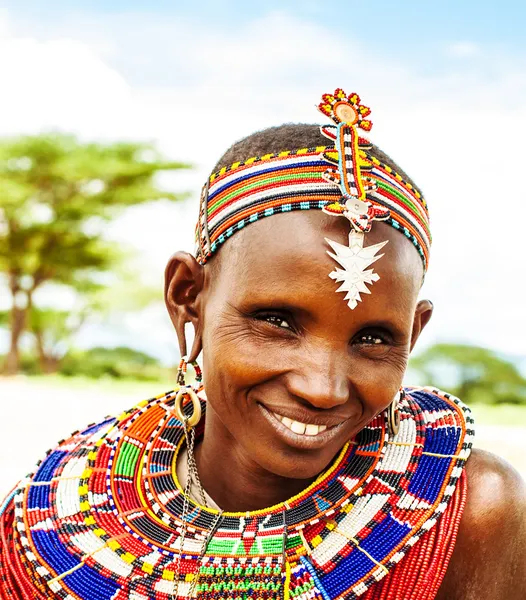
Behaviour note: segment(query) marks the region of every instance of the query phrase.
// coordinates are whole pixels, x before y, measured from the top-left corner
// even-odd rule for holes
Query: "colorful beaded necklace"
[[[383,412],[344,447],[327,470],[303,492],[281,504],[258,511],[220,514],[190,500],[185,525],[181,521],[185,499],[175,473],[176,457],[185,440],[182,424],[173,416],[174,391],[144,402],[116,419],[108,419],[74,435],[46,455],[34,474],[26,478],[7,500],[0,514],[0,533],[3,539],[0,566],[5,598],[51,598],[95,600],[170,600],[176,591],[182,599],[194,588],[198,598],[263,600],[283,598],[330,600],[342,598],[433,598],[450,556],[463,505],[463,468],[470,453],[474,431],[470,412],[459,400],[435,390],[411,388],[400,404],[400,428],[397,436],[390,436]],[[402,597],[382,584],[395,574],[404,584]],[[181,532],[185,529],[184,548],[180,550]],[[197,429],[197,440],[203,433],[202,421]]]

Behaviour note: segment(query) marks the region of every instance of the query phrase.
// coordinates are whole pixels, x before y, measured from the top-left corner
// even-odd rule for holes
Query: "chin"
[[[270,442],[263,447],[253,448],[253,454],[249,451],[252,455],[254,461],[267,471],[277,476],[289,479],[308,480],[314,479],[321,473],[329,467],[335,457],[337,456],[344,444],[343,442],[341,447],[331,448],[327,447],[321,450],[314,451],[300,450],[293,448],[284,448],[280,445]]]
[[[289,424],[283,422],[269,411],[261,407],[257,426],[247,441],[246,447],[248,454],[253,456],[253,460],[263,468],[268,471],[282,477],[294,479],[310,479],[314,478],[327,468],[335,457],[351,437],[351,430],[355,424],[351,423],[350,419],[334,426],[322,427],[300,428],[294,431]]]

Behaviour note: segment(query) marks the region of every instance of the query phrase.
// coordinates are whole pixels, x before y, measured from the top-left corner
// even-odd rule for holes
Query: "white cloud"
[[[0,112],[10,117],[2,121],[2,133],[33,132],[37,130],[56,127],[63,129],[81,130],[86,133],[96,134],[100,131],[97,124],[101,121],[106,123],[118,115],[120,106],[127,103],[130,95],[129,87],[118,73],[110,68],[85,44],[72,39],[62,39],[41,43],[33,38],[4,38],[0,43],[0,77],[4,90],[0,97]]]
[[[493,346],[507,353],[524,354],[526,327],[521,301],[526,291],[521,275],[525,269],[521,213],[526,198],[514,173],[526,134],[526,78],[520,65],[501,57],[479,57],[476,44],[458,43],[449,48],[454,53],[475,58],[444,75],[416,75],[409,67],[377,53],[363,40],[335,36],[330,28],[296,19],[285,13],[274,13],[239,30],[217,28],[186,20],[162,20],[141,16],[78,17],[25,40],[5,35],[0,45],[0,77],[8,93],[0,96],[0,111],[10,116],[0,124],[0,134],[54,127],[75,131],[85,137],[107,139],[124,137],[153,139],[173,157],[197,164],[198,170],[166,180],[178,189],[191,188],[196,192],[207,171],[230,143],[256,129],[285,121],[321,121],[314,107],[321,93],[339,85],[352,86],[373,109],[373,140],[386,148],[423,188],[430,203],[435,241],[430,273],[424,290],[436,303],[437,315],[424,340],[459,339]],[[112,234],[137,246],[150,270],[160,278],[166,257],[175,249],[192,247],[195,200],[178,206],[157,205],[155,209],[137,208],[112,228]]]
[[[450,44],[447,48],[447,53],[454,57],[462,58],[466,58],[473,57],[479,54],[480,50],[479,45],[472,42],[466,41],[461,41]]]

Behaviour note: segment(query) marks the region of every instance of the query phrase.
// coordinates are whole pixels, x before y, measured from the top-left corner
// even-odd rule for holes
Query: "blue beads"
[[[87,565],[84,565],[68,575],[64,577],[64,583],[81,598],[85,598],[91,600],[111,600],[121,587],[118,583],[97,573],[96,571]]]
[[[332,598],[328,595],[318,577],[314,568],[307,558],[300,556],[300,560],[303,565],[307,570],[311,576],[315,583],[316,587],[321,594],[325,600],[332,600]]]
[[[34,543],[37,550],[41,556],[45,556],[47,562],[56,573],[63,573],[71,569],[79,564],[78,559],[69,552],[67,548],[63,545],[55,531],[35,530],[32,534]]]

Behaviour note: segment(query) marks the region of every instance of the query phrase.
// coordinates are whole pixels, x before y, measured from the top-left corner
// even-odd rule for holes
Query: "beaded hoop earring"
[[[199,423],[202,414],[201,403],[193,386],[187,383],[186,378],[188,363],[187,356],[181,358],[177,375],[177,382],[180,387],[175,397],[174,410],[177,417],[181,422],[190,428],[194,427]],[[185,397],[189,397],[192,401],[193,409],[192,415],[188,417],[183,411],[183,402]],[[195,372],[195,383],[198,384],[202,382],[202,372],[197,362],[192,360],[191,364]]]
[[[388,428],[391,435],[394,436],[398,433],[399,429],[400,421],[400,417],[398,408],[399,404],[405,396],[405,390],[401,388],[387,409],[387,414]]]

